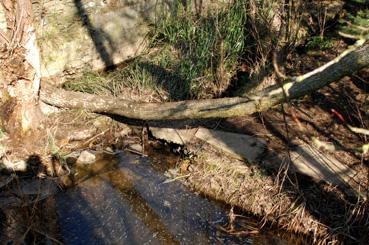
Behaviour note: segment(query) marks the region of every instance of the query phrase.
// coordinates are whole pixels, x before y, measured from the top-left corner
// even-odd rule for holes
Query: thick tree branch
[[[89,110],[93,112],[114,114],[134,119],[149,120],[193,119],[218,117],[219,118],[247,115],[260,111],[264,111],[275,105],[283,102],[287,99],[297,98],[305,95],[338,80],[344,76],[349,75],[365,67],[369,66],[369,45],[363,41],[359,41],[358,43],[347,50],[335,59],[323,66],[311,72],[301,76],[290,79],[284,83],[283,87],[277,85],[268,88],[253,95],[246,97],[239,97],[204,100],[157,103],[139,103],[107,96],[101,96],[63,90],[46,87],[41,90],[41,98],[45,103],[59,107],[70,108],[81,108]]]

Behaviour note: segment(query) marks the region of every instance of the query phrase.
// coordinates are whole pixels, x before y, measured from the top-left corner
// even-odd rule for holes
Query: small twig
[[[345,38],[352,39],[359,39],[358,36],[357,36],[350,34],[339,31],[338,34],[341,36]]]
[[[146,136],[148,135],[147,129],[145,126],[142,128],[141,137],[142,153],[144,156],[145,154],[145,146],[148,140]]]
[[[56,243],[62,245],[63,245],[63,243],[56,239],[50,236],[46,233],[42,232],[37,229],[34,229],[35,232],[39,233],[39,234],[44,236]]]
[[[9,40],[6,35],[1,29],[0,32],[0,45],[1,43],[1,42],[5,44],[9,44]]]
[[[234,212],[234,207],[232,206],[230,210],[228,215],[229,219],[229,224],[230,230],[232,233],[235,229],[235,222],[236,218]]]
[[[27,229],[20,239],[18,240],[21,241],[23,242],[21,243],[25,242],[25,239],[27,235],[31,229],[32,225],[29,225]]]
[[[133,149],[127,148],[124,149],[128,151],[129,151],[129,152],[137,154],[144,157],[148,157],[148,155],[144,154],[144,153]]]
[[[287,176],[288,172],[289,166],[291,162],[290,144],[289,127],[287,122],[287,118],[284,104],[283,101],[280,105],[281,107],[286,134],[287,142],[287,149],[288,161],[283,178],[282,184],[280,186],[280,192],[281,190],[284,182],[287,177],[290,182],[290,183],[298,189],[298,182],[296,174],[294,174],[295,180],[295,182],[291,182],[293,181]],[[277,58],[277,54],[275,51],[273,54],[273,65],[276,73],[279,79],[277,79],[278,84],[279,84],[282,89],[282,93],[285,101],[291,108],[293,108],[288,96],[285,88],[281,82],[278,80],[290,80],[291,78],[287,76],[279,70],[278,62]]]
[[[246,236],[255,235],[259,233],[259,230],[254,228],[255,227],[246,227],[250,229],[250,231],[230,231],[221,226],[218,225],[217,228],[226,233],[234,236]]]
[[[191,176],[191,174],[185,174],[187,175],[182,175],[175,177],[176,178],[166,180],[160,184],[167,184],[175,181],[181,179],[186,178]]]
[[[103,135],[111,129],[108,129],[92,137],[88,140],[83,143],[83,145],[87,146],[86,145],[88,144],[89,145],[98,137],[102,135]]]
[[[278,56],[276,50],[274,53],[273,51],[273,56],[272,61],[273,67],[277,76],[281,79],[284,80],[288,79],[288,76],[287,76],[282,72],[281,71],[279,68],[278,61]]]

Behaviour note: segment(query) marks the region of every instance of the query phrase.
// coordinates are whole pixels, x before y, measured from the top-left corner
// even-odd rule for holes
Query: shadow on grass
[[[298,173],[289,172],[288,177],[283,183],[280,191],[290,197],[292,202],[296,202],[296,206],[301,205],[305,208],[307,213],[312,215],[315,220],[326,226],[331,234],[334,234],[339,240],[348,244],[365,244],[369,238],[367,235],[369,231],[367,220],[369,216],[367,212],[369,207],[365,202],[358,203],[358,199],[351,195],[357,192],[352,187],[344,183],[337,187],[339,192],[331,190],[323,182],[317,182],[309,177]],[[279,173],[279,168],[282,162],[288,161],[288,154],[284,154],[281,151],[277,154],[266,154],[260,162],[252,165],[258,168],[276,181]],[[273,122],[264,118],[263,122],[268,131],[270,132],[282,142],[287,152],[288,146],[293,149],[291,142],[286,138],[285,133],[273,126]],[[308,152],[302,150],[300,157],[310,161],[313,167],[315,157]],[[230,129],[238,126],[231,123],[221,123],[222,127]],[[319,171],[323,174],[331,171],[329,168],[319,165]],[[367,210],[358,214],[356,209],[360,209]],[[285,159],[280,158],[280,156],[285,155]],[[268,164],[263,163],[266,160]]]
[[[191,82],[185,78],[181,77],[174,71],[170,71],[155,64],[148,62],[141,61],[143,62],[138,62],[138,66],[142,69],[148,72],[160,86],[164,87],[169,94],[169,99],[172,101],[187,99],[191,97],[191,92],[190,90]]]

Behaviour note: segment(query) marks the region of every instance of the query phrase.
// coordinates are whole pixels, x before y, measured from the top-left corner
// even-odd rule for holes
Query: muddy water
[[[229,210],[192,192],[180,183],[176,181],[168,182],[168,178],[158,169],[156,164],[148,158],[126,153],[120,153],[117,160],[103,161],[90,168],[80,169],[77,175],[77,185],[56,197],[58,220],[61,234],[66,244],[292,244],[271,234],[248,237],[242,237],[229,235],[220,227],[227,227]]]

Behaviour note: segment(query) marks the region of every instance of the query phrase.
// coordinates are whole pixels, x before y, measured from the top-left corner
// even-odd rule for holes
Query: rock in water
[[[91,164],[95,162],[96,162],[96,156],[92,153],[88,151],[83,151],[78,158],[76,163],[78,167],[79,166],[83,166]]]
[[[143,153],[143,149],[142,145],[138,144],[132,144],[130,145],[129,145],[127,149],[130,151],[137,153]]]

